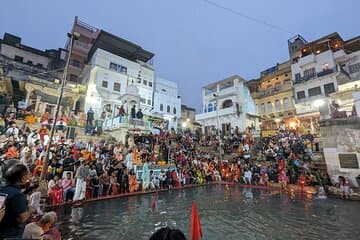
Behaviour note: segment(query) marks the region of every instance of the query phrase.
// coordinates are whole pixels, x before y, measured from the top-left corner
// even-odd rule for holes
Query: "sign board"
[[[354,153],[340,153],[338,154],[340,165],[340,167],[343,168],[359,169],[359,165],[357,157],[358,156]]]

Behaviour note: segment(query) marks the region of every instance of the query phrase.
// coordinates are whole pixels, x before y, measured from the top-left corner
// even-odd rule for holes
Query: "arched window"
[[[210,103],[208,105],[208,112],[212,112],[213,110],[213,105],[214,104]]]
[[[160,104],[160,111],[164,111],[162,110],[164,109],[163,104]]]
[[[270,113],[273,111],[272,108],[272,104],[269,100],[269,102],[267,102],[267,112]]]
[[[281,111],[281,105],[279,100],[275,100],[275,111],[277,112]]]
[[[260,108],[260,112],[261,114],[265,114],[265,105],[266,104],[262,103]]]
[[[173,114],[176,114],[176,108],[174,106],[173,110]]]
[[[233,106],[233,103],[231,99],[227,99],[229,100],[225,100],[222,105],[223,108],[228,108]]]
[[[283,105],[285,110],[289,109],[289,100],[286,96],[283,100]]]
[[[167,112],[170,113],[170,107],[171,106],[167,105]]]

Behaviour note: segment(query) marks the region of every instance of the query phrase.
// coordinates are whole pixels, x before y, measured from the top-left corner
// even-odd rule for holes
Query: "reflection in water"
[[[205,239],[327,239],[356,239],[360,232],[358,225],[360,218],[360,203],[331,199],[323,200],[309,199],[304,196],[300,197],[294,193],[285,194],[278,191],[272,192],[234,186],[227,187],[215,185],[181,190],[175,190],[159,193],[157,207],[154,212],[150,211],[153,194],[127,197],[111,200],[88,203],[78,208],[67,207],[60,210],[60,216],[63,223],[60,227],[65,239],[148,239],[151,234],[159,228],[167,226],[179,228],[188,236],[189,230],[189,224],[192,201],[196,199]]]

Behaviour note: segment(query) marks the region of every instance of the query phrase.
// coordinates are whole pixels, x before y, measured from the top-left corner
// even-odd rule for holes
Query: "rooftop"
[[[217,85],[218,84],[225,85],[229,84],[230,85],[234,83],[232,82],[236,79],[238,79],[245,82],[247,81],[241,77],[237,75],[232,75],[234,76],[231,76],[222,80],[215,82],[209,84],[203,87],[205,89],[211,89],[216,87]]]
[[[97,49],[99,48],[116,55],[127,59],[133,61],[139,60],[143,62],[147,62],[154,57],[154,53],[149,52],[143,49],[142,47],[124,39],[107,32],[103,30],[101,30],[92,47],[89,52],[87,61],[89,61]]]
[[[21,38],[15,35],[5,32],[4,35],[3,39],[0,39],[0,44],[4,44],[20,49],[24,51],[30,52],[41,56],[53,58],[60,58],[59,50],[60,52],[60,50],[64,51],[66,50],[59,49],[55,49],[45,50],[45,51],[30,47],[26,45],[21,44]]]

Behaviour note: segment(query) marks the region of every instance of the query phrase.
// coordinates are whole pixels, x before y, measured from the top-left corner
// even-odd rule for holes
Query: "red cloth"
[[[52,189],[49,193],[50,200],[52,205],[59,204],[61,204],[63,201],[63,191],[62,189],[56,190]]]
[[[196,203],[194,200],[192,207],[191,221],[190,232],[190,239],[193,240],[198,240],[203,237],[202,234],[202,232],[200,220],[198,213],[197,206],[196,208]]]

